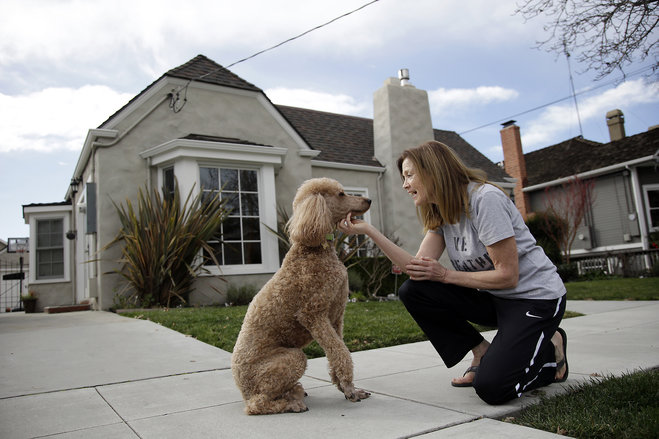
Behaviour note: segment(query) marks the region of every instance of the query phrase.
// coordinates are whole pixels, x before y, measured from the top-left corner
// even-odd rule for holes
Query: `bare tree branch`
[[[520,15],[527,21],[544,15],[551,20],[542,28],[549,34],[545,40],[537,42],[537,47],[559,54],[575,55],[577,62],[585,66],[585,71],[597,71],[597,79],[602,79],[617,69],[624,73],[624,68],[636,59],[643,61],[648,58],[655,60],[652,69],[656,72],[659,68],[659,0],[523,0],[517,7],[515,13]]]

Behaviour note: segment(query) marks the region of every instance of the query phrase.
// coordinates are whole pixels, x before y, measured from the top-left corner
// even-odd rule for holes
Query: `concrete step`
[[[91,304],[76,304],[55,306],[45,307],[44,309],[44,313],[52,314],[57,313],[63,313],[81,311],[87,311],[91,310]]]

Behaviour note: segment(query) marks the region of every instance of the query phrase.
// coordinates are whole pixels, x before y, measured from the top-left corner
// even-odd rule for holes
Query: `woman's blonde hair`
[[[430,141],[413,148],[405,150],[397,160],[398,169],[403,179],[402,163],[405,159],[409,159],[413,164],[416,170],[416,175],[426,190],[429,202],[417,207],[417,214],[424,227],[424,234],[429,230],[435,229],[445,224],[453,224],[458,223],[462,214],[469,216],[469,195],[466,189],[470,181],[481,185],[488,182],[485,172],[479,169],[468,168],[451,148],[439,141]]]

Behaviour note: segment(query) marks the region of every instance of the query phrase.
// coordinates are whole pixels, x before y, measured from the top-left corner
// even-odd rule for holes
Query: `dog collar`
[[[334,234],[332,233],[328,233],[327,235],[326,233],[325,239],[328,241],[333,241],[334,239]]]

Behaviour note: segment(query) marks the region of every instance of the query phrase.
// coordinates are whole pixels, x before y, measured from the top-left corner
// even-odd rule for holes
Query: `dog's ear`
[[[314,247],[322,245],[325,240],[327,235],[333,231],[335,225],[331,223],[331,214],[324,197],[320,194],[313,194],[304,198],[294,205],[293,214],[287,225],[291,242],[297,242],[307,246]]]

